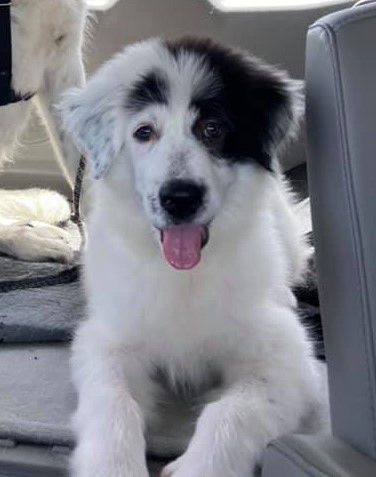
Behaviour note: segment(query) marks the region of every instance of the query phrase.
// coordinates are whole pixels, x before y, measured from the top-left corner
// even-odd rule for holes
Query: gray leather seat
[[[320,298],[328,368],[333,436],[289,436],[272,443],[266,451],[262,477],[329,476],[376,477],[376,2],[367,2],[363,5],[337,12],[320,19],[309,28],[307,39],[306,62],[308,158],[309,181],[318,267]]]

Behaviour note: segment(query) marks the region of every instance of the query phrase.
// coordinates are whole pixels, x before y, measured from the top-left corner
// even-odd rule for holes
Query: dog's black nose
[[[166,212],[174,219],[181,220],[186,219],[194,215],[202,205],[205,192],[205,187],[192,181],[182,180],[173,180],[162,186],[159,195],[161,205]]]

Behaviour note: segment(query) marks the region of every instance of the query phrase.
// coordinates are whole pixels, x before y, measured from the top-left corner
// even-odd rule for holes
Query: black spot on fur
[[[186,38],[175,42],[166,42],[166,46],[172,55],[177,58],[184,52],[192,53],[202,58],[204,62],[214,74],[213,84],[209,84],[192,99],[192,107],[198,109],[200,118],[219,118],[227,127],[227,134],[220,151],[214,151],[220,156],[238,164],[255,160],[265,168],[271,170],[272,156],[276,147],[287,133],[293,118],[293,103],[287,79],[276,70],[241,52],[224,47],[210,40],[194,39]]]
[[[66,36],[67,35],[62,34],[56,38],[55,41],[56,45],[59,45],[65,40]]]
[[[168,101],[168,84],[167,80],[163,75],[163,74],[157,71],[151,71],[136,82],[130,92],[126,102],[126,108],[134,112],[137,112],[154,103],[167,105]]]

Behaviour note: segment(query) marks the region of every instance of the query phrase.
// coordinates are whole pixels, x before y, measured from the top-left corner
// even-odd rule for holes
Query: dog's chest
[[[155,367],[153,372],[151,378],[159,390],[161,402],[176,402],[180,401],[197,405],[209,395],[219,390],[223,385],[223,373],[217,366],[207,364],[203,364],[203,372],[198,377],[191,377],[175,375],[172,379],[163,367]]]
[[[155,385],[155,411],[154,418],[148,423],[147,438],[149,451],[162,455],[170,455],[182,453],[194,431],[196,421],[204,405],[218,398],[223,385],[223,377],[219,370],[211,366],[205,366],[204,372],[197,382],[189,379],[176,377],[173,383],[164,368],[156,367],[151,377]]]

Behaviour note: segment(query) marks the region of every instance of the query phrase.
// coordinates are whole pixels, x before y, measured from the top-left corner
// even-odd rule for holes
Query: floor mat
[[[70,428],[69,417],[75,405],[75,394],[71,384],[69,368],[69,350],[67,346],[54,344],[42,345],[3,345],[0,348],[0,438],[25,443],[71,446],[74,442]]]
[[[53,342],[66,341],[70,339],[75,328],[84,315],[84,299],[79,280],[80,269],[78,253],[74,264],[66,264],[50,262],[27,262],[0,255],[0,342],[11,343],[15,342],[30,343],[48,341]],[[80,239],[78,228],[73,224],[68,224],[64,229],[71,234],[72,242],[78,247]]]
[[[69,283],[31,288],[15,289],[11,291],[0,293],[0,342],[9,343],[31,343],[48,341],[50,342],[69,341],[75,328],[84,315],[85,311],[84,298],[80,283],[76,275],[75,280]]]

